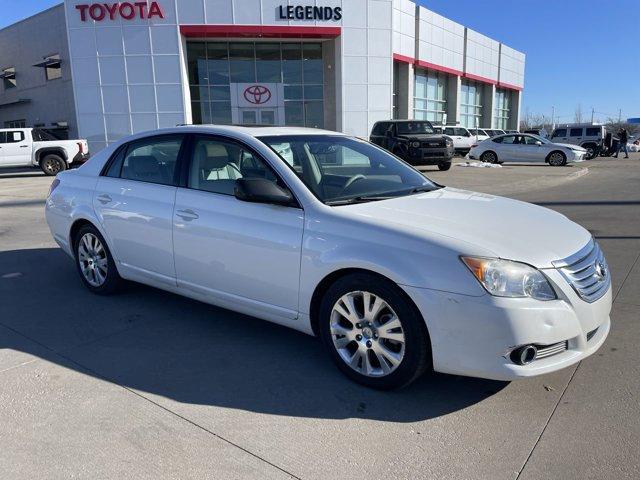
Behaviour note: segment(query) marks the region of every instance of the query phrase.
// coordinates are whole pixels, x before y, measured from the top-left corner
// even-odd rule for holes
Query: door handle
[[[192,210],[190,209],[187,209],[183,210],[177,210],[176,215],[185,221],[191,221],[199,218],[199,215]]]
[[[104,205],[105,204],[112,202],[112,198],[108,195],[106,194],[102,194],[97,197],[97,200]]]
[[[28,148],[28,145],[21,145],[20,148]]]

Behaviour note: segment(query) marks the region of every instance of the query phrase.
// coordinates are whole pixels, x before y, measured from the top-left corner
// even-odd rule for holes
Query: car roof
[[[341,133],[322,129],[306,127],[275,126],[245,125],[224,125],[206,124],[204,125],[184,125],[176,128],[187,128],[191,131],[197,131],[216,132],[221,133],[225,132],[234,133],[240,133],[256,137],[263,136],[292,135],[345,135]]]

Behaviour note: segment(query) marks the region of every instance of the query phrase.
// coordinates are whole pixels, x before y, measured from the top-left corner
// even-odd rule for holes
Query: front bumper
[[[443,163],[447,163],[451,161],[455,152],[453,147],[420,147],[416,148],[412,146],[409,150],[405,160],[412,165],[435,165]]]
[[[560,299],[546,302],[531,299],[494,297],[487,294],[479,297],[474,297],[439,291],[403,286],[423,314],[431,338],[434,369],[438,372],[507,381],[549,373],[572,365],[594,353],[604,342],[609,332],[612,295],[610,287],[604,296],[595,302],[588,303],[580,299],[557,271],[549,272],[545,271],[559,295]],[[544,358],[537,359],[526,365],[518,365],[510,359],[510,352],[517,347],[530,344],[552,345],[566,341],[566,349]]]

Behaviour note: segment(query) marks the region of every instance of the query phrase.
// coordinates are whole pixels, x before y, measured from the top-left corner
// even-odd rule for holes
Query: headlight
[[[485,289],[492,295],[502,297],[522,298],[528,297],[540,300],[552,300],[558,298],[545,276],[535,268],[523,263],[499,259],[470,257],[461,257],[462,260]]]
[[[453,144],[453,143],[452,139],[448,138],[446,140],[446,145],[448,146],[452,146]]]
[[[411,146],[415,148],[419,148],[420,147],[420,143],[419,141],[415,141],[411,143]]]

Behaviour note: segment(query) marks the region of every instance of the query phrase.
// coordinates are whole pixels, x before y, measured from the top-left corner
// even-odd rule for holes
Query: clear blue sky
[[[556,114],[561,116],[560,121],[572,121],[576,107],[580,103],[584,115],[590,116],[592,106],[599,114],[595,115],[604,121],[607,113],[616,115],[621,107],[623,118],[640,115],[640,0],[418,0],[426,7],[458,22],[526,53],[527,57],[523,103],[523,111],[550,115],[552,106],[556,106]],[[61,2],[57,0],[2,0],[1,28]]]

